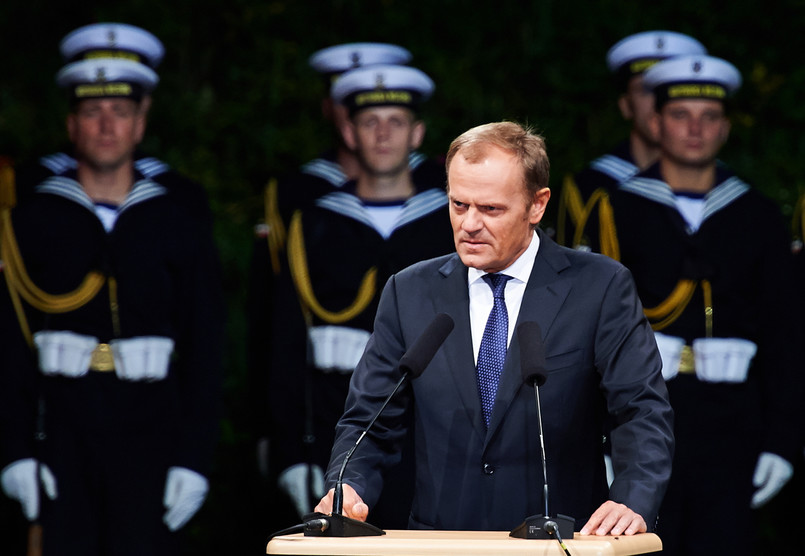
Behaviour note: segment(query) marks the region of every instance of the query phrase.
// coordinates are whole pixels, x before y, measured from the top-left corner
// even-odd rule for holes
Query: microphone
[[[517,328],[517,332],[518,342],[520,346],[521,360],[521,373],[524,383],[531,386],[542,386],[547,380],[545,368],[545,355],[544,344],[542,341],[541,330],[538,323],[532,321],[528,321],[520,324]]]
[[[315,513],[311,516],[316,525],[305,530],[305,536],[350,537],[357,536],[375,536],[385,534],[382,530],[368,523],[353,519],[343,515],[343,479],[346,467],[356,449],[395,394],[406,380],[418,378],[423,372],[454,327],[454,320],[446,313],[439,313],[431,322],[398,362],[398,369],[403,372],[402,376],[344,458],[337,479],[334,490],[332,515]],[[321,526],[318,525],[322,520],[327,522]]]
[[[574,518],[560,514],[552,518],[549,509],[549,486],[547,474],[547,462],[545,448],[539,389],[547,380],[545,365],[545,351],[540,327],[536,322],[530,321],[521,323],[517,328],[517,336],[521,354],[521,372],[524,383],[534,388],[538,423],[543,479],[544,514],[533,515],[525,518],[524,522],[510,532],[511,537],[531,539],[548,539],[554,537],[563,545],[562,537],[573,538],[575,523]]]

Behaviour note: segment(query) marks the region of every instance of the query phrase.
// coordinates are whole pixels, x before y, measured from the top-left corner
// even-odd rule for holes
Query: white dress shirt
[[[534,232],[528,248],[508,267],[499,273],[512,277],[506,282],[505,299],[509,322],[507,347],[510,343],[518,316],[526,285],[531,274],[540,243],[538,234]],[[474,358],[476,365],[479,350],[485,326],[494,303],[492,288],[483,279],[487,272],[469,267],[468,272],[470,321]]]

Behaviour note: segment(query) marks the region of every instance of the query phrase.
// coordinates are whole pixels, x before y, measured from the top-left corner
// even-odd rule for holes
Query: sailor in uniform
[[[272,489],[278,471],[273,461],[279,447],[272,448],[268,440],[270,434],[264,425],[269,422],[263,394],[267,388],[269,357],[266,340],[269,336],[272,324],[275,282],[289,279],[280,275],[289,272],[285,252],[290,220],[295,210],[310,207],[317,198],[339,190],[359,175],[360,165],[356,153],[344,142],[341,129],[348,121],[347,108],[332,99],[330,92],[333,82],[345,72],[361,67],[384,64],[405,65],[412,59],[411,53],[400,45],[372,42],[354,42],[330,46],[313,53],[308,60],[310,67],[321,77],[327,92],[321,103],[321,111],[333,137],[332,146],[296,170],[279,178],[271,178],[262,190],[262,217],[255,226],[249,273],[247,312],[248,326],[248,359],[250,392],[254,394],[249,401],[251,419],[254,423],[253,433],[256,439],[258,467]],[[414,149],[408,155],[408,165],[419,187],[443,186],[445,179],[443,161],[428,157]],[[280,515],[270,516],[273,521],[289,521],[297,517],[295,511],[284,515],[279,508],[272,507],[272,511],[280,511]]]
[[[676,450],[672,477],[660,512],[658,529],[666,554],[751,554],[757,527],[752,512],[772,499],[791,477],[793,458],[799,457],[803,369],[801,319],[791,309],[798,297],[786,226],[777,205],[757,192],[716,159],[728,137],[731,126],[726,112],[730,95],[741,86],[741,75],[731,63],[702,54],[668,59],[651,67],[642,78],[656,97],[656,111],[649,123],[662,149],[658,162],[621,184],[611,197],[616,235],[600,244],[618,246],[614,252],[604,252],[619,259],[633,274],[645,312],[654,328],[675,417]]]
[[[155,71],[163,60],[165,53],[164,45],[157,37],[145,29],[125,23],[105,22],[86,25],[69,32],[61,41],[59,47],[61,57],[65,63],[102,58],[111,58],[129,60],[140,63]],[[198,194],[201,190],[199,185],[177,171],[164,161],[138,150],[134,153],[134,164],[137,171],[145,177],[159,181],[161,185],[174,191],[196,205],[195,209],[201,214],[207,211],[207,197]],[[36,185],[51,175],[64,175],[76,170],[78,164],[71,147],[62,151],[42,156],[35,165],[27,165],[18,169],[17,176],[18,196],[24,196]],[[140,102],[141,109],[147,114],[152,102],[151,94],[145,91]]]
[[[654,110],[654,98],[652,92],[643,86],[643,75],[646,70],[661,60],[675,56],[691,54],[707,54],[704,46],[694,38],[680,33],[662,30],[641,32],[624,38],[610,48],[606,57],[607,67],[613,75],[620,94],[618,98],[618,107],[624,120],[631,121],[631,128],[628,139],[620,143],[610,152],[595,159],[586,168],[574,175],[566,176],[560,194],[557,219],[557,239],[560,244],[575,248],[598,250],[598,245],[590,245],[589,229],[597,230],[600,222],[599,211],[607,212],[605,195],[616,189],[618,185],[657,160],[659,153],[659,146],[647,124]]]
[[[0,332],[3,338],[0,395],[0,476],[4,492],[20,502],[27,518],[42,523],[44,555],[178,554],[177,533],[200,508],[206,496],[219,415],[223,308],[219,266],[203,191],[174,188],[139,170],[133,155],[146,129],[145,105],[159,78],[150,66],[125,57],[92,57],[69,62],[57,75],[57,84],[68,91],[71,107],[66,123],[76,166],[51,175],[7,204],[2,214],[3,289],[0,293]]]
[[[453,251],[444,183],[419,182],[409,167],[409,154],[420,146],[425,134],[425,123],[417,117],[419,107],[432,93],[435,84],[420,70],[406,66],[380,65],[359,68],[343,74],[332,86],[332,99],[346,108],[349,118],[343,129],[345,143],[358,154],[360,169],[357,179],[322,197],[307,209],[297,211],[291,219],[288,241],[288,273],[282,273],[275,292],[275,308],[268,340],[269,367],[268,404],[272,419],[272,446],[276,446],[280,487],[292,498],[300,514],[308,513],[323,493],[322,471],[328,463],[334,437],[334,427],[342,413],[351,375],[370,335],[382,285],[394,273],[415,262]],[[405,528],[407,508],[395,510],[403,514],[396,526]]]

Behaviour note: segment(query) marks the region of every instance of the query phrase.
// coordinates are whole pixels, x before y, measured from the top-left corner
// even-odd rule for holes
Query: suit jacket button
[[[484,463],[483,466],[483,470],[484,474],[489,475],[493,475],[495,471],[494,467],[488,463]]]

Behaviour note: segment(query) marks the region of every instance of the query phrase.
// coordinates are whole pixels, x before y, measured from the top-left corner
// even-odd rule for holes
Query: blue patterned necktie
[[[499,381],[503,368],[507,349],[508,333],[508,315],[504,295],[506,284],[511,277],[506,275],[498,274],[488,274],[482,277],[493,291],[494,304],[487,321],[483,334],[480,346],[477,363],[477,372],[478,386],[485,423],[488,427],[495,399]]]

